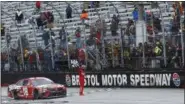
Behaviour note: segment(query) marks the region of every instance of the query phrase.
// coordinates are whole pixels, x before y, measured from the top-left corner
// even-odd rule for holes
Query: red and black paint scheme
[[[8,97],[10,97],[14,99],[35,99],[44,98],[61,97],[65,97],[67,94],[67,89],[64,85],[55,83],[51,80],[47,78],[43,77],[30,77],[32,78],[27,78],[19,80],[17,83],[13,84],[8,86]]]

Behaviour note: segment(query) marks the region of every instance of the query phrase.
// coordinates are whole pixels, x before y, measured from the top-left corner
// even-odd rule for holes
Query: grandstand
[[[124,55],[125,50],[129,47],[129,50],[134,48],[138,46],[135,41],[126,45],[121,43],[127,42],[130,38],[125,36],[125,31],[124,31],[127,27],[128,19],[133,20],[133,13],[136,3],[132,2],[100,2],[99,7],[97,8],[87,8],[85,9],[88,13],[89,16],[88,25],[92,25],[96,23],[97,20],[104,20],[106,24],[106,34],[103,36],[100,48],[97,49],[98,46],[96,46],[97,51],[93,53],[92,51],[87,51],[88,58],[94,61],[94,63],[100,63],[101,68],[97,68],[99,65],[95,69],[100,69],[108,67],[114,67],[118,66],[125,67],[129,67],[129,64],[132,62],[127,60]],[[37,24],[30,24],[28,21],[32,18],[36,19],[40,14],[34,14],[35,10],[35,2],[12,2],[4,1],[0,3],[2,8],[1,13],[2,13],[1,20],[4,25],[6,33],[4,34],[10,34],[12,38],[10,43],[10,47],[14,47],[18,44],[18,40],[21,35],[26,35],[26,37],[29,41],[29,46],[30,50],[34,50],[39,47],[45,49],[44,41],[41,36],[42,36],[43,32],[40,32],[37,28]],[[50,11],[54,16],[54,28],[51,29],[55,34],[55,38],[54,36],[56,47],[52,50],[57,50],[58,46],[60,46],[60,39],[58,34],[62,27],[65,26],[65,31],[69,34],[70,40],[68,42],[68,46],[75,42],[76,40],[75,32],[78,27],[80,27],[82,31],[81,33],[82,39],[88,39],[91,33],[89,27],[85,27],[80,18],[80,15],[82,11],[84,6],[84,2],[41,2],[41,12]],[[159,31],[155,33],[153,32],[151,36],[148,31],[146,34],[148,39],[144,42],[148,42],[148,44],[153,44],[157,40],[163,43],[164,40],[163,35],[165,35],[165,39],[168,43],[168,36],[174,32],[169,29],[172,19],[175,14],[173,6],[174,2],[158,2],[159,6],[158,8],[152,8],[151,2],[144,2],[144,8],[145,12],[149,11],[153,13],[153,15],[159,15],[159,19],[162,20],[164,24],[161,25],[162,29],[164,28],[164,31]],[[116,36],[111,36],[111,24],[112,18],[114,14],[119,15],[119,23],[117,33],[119,34]],[[157,65],[152,65],[155,63],[150,60],[148,64],[147,60],[149,59],[147,55],[140,56],[139,62],[133,62],[134,63],[143,63],[143,57],[145,61],[141,67],[145,67],[147,66],[151,68],[157,67]],[[17,24],[15,18],[15,14],[18,8],[23,12],[24,18],[22,24]],[[8,52],[7,48],[8,49],[5,36],[1,36],[1,48],[2,52]],[[66,9],[69,3],[72,8],[72,19],[66,19]],[[184,53],[184,48],[182,48],[184,43],[183,39],[177,41],[176,38],[172,42],[173,45],[181,44],[180,45],[182,49],[182,53]],[[114,55],[114,46],[116,43],[118,40],[119,55]],[[181,63],[180,61],[179,67],[184,66],[184,61],[183,54],[178,56],[180,56]],[[177,34],[173,35],[173,37],[182,38],[182,33],[178,32]],[[107,53],[106,47],[112,48],[109,56]],[[70,60],[70,53],[72,52],[67,52],[68,56],[68,63]],[[158,58],[168,57],[163,55],[168,53],[164,53]],[[51,30],[45,27],[45,31],[49,31]],[[136,60],[135,56],[130,60]],[[151,37],[154,41],[149,42]],[[106,44],[110,41],[111,46]],[[55,52],[51,53],[54,57]],[[137,69],[137,65],[133,67]],[[166,42],[163,46],[164,47]],[[183,18],[183,16],[180,17]],[[162,50],[164,51],[164,48]]]

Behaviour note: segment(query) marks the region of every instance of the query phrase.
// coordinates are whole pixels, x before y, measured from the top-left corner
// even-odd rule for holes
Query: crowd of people
[[[103,38],[107,36],[107,29],[108,27],[104,19],[98,19],[96,22],[86,26],[86,29],[90,29],[90,35],[85,42],[82,36],[82,28],[78,27],[75,32],[76,40],[75,42],[71,42],[71,38],[70,40],[69,35],[64,26],[60,29],[59,34],[55,34],[52,29],[54,26],[54,17],[53,13],[49,11],[43,12],[39,12],[41,8],[41,2],[36,2],[36,10],[39,15],[36,19],[36,24],[38,28],[43,33],[41,36],[44,41],[45,48],[38,47],[35,50],[31,49],[28,40],[25,35],[20,38],[18,42],[22,41],[22,47],[19,43],[17,47],[11,47],[10,50],[1,53],[1,67],[2,71],[9,71],[7,70],[16,71],[62,71],[69,68],[69,63],[72,64],[70,60],[77,60],[80,65],[87,65],[88,70],[93,69],[97,64],[97,60],[92,59],[93,55],[95,58],[97,53],[101,57],[101,55],[97,52],[102,52],[104,47],[107,64],[110,64],[109,67],[123,67],[131,69],[152,68],[180,68],[184,67],[182,61],[183,59],[182,52],[184,52],[182,45],[180,41],[180,35],[177,35],[181,32],[179,17],[180,19],[180,13],[176,13],[175,14],[173,19],[168,29],[165,26],[165,31],[168,31],[172,34],[168,34],[165,38],[166,43],[164,45],[163,41],[158,33],[162,32],[162,27],[160,18],[156,16],[150,11],[145,11],[144,19],[147,25],[146,25],[148,37],[148,41],[143,43],[136,44],[136,38],[135,28],[136,30],[135,22],[138,18],[138,10],[136,7],[133,12],[133,19],[129,19],[125,29],[121,27],[121,31],[124,31],[124,34],[121,33],[123,39],[117,39],[109,41],[105,41],[105,45],[106,46],[102,47]],[[117,36],[121,34],[118,32],[120,20],[119,15],[113,15],[111,22],[110,29],[112,37]],[[81,14],[79,18],[81,19],[83,24],[87,25],[86,22],[89,18],[88,13],[84,8]],[[18,9],[16,13],[16,17],[17,23],[21,23],[24,18],[24,14]],[[69,4],[66,9],[66,18],[72,18],[72,8]],[[99,2],[90,2],[86,8],[95,8],[99,7]],[[60,44],[59,46],[56,45],[54,36],[59,36]],[[7,44],[10,44],[11,36],[7,35],[8,37]],[[3,26],[1,24],[1,32],[4,33]],[[178,11],[176,6],[174,6],[174,10]],[[44,28],[49,28],[49,31],[44,30]],[[24,50],[21,53],[21,47]],[[166,57],[163,57],[165,53]],[[98,49],[98,51],[94,50]],[[123,62],[120,61],[123,60]]]

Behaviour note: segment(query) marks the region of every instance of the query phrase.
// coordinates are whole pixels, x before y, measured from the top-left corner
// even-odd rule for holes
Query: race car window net
[[[50,80],[46,79],[34,79],[36,80],[32,80],[32,84],[35,86],[49,84],[53,84],[54,82]]]
[[[23,85],[23,80],[21,80],[17,82],[16,85],[21,86]]]
[[[29,82],[28,80],[24,80],[23,82],[23,86],[27,86]]]

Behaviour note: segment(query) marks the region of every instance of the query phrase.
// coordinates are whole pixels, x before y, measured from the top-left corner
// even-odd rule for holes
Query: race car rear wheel
[[[16,91],[11,91],[13,99],[18,100],[19,98]]]
[[[33,95],[34,99],[39,99],[39,94],[38,90],[34,90],[34,94]]]

